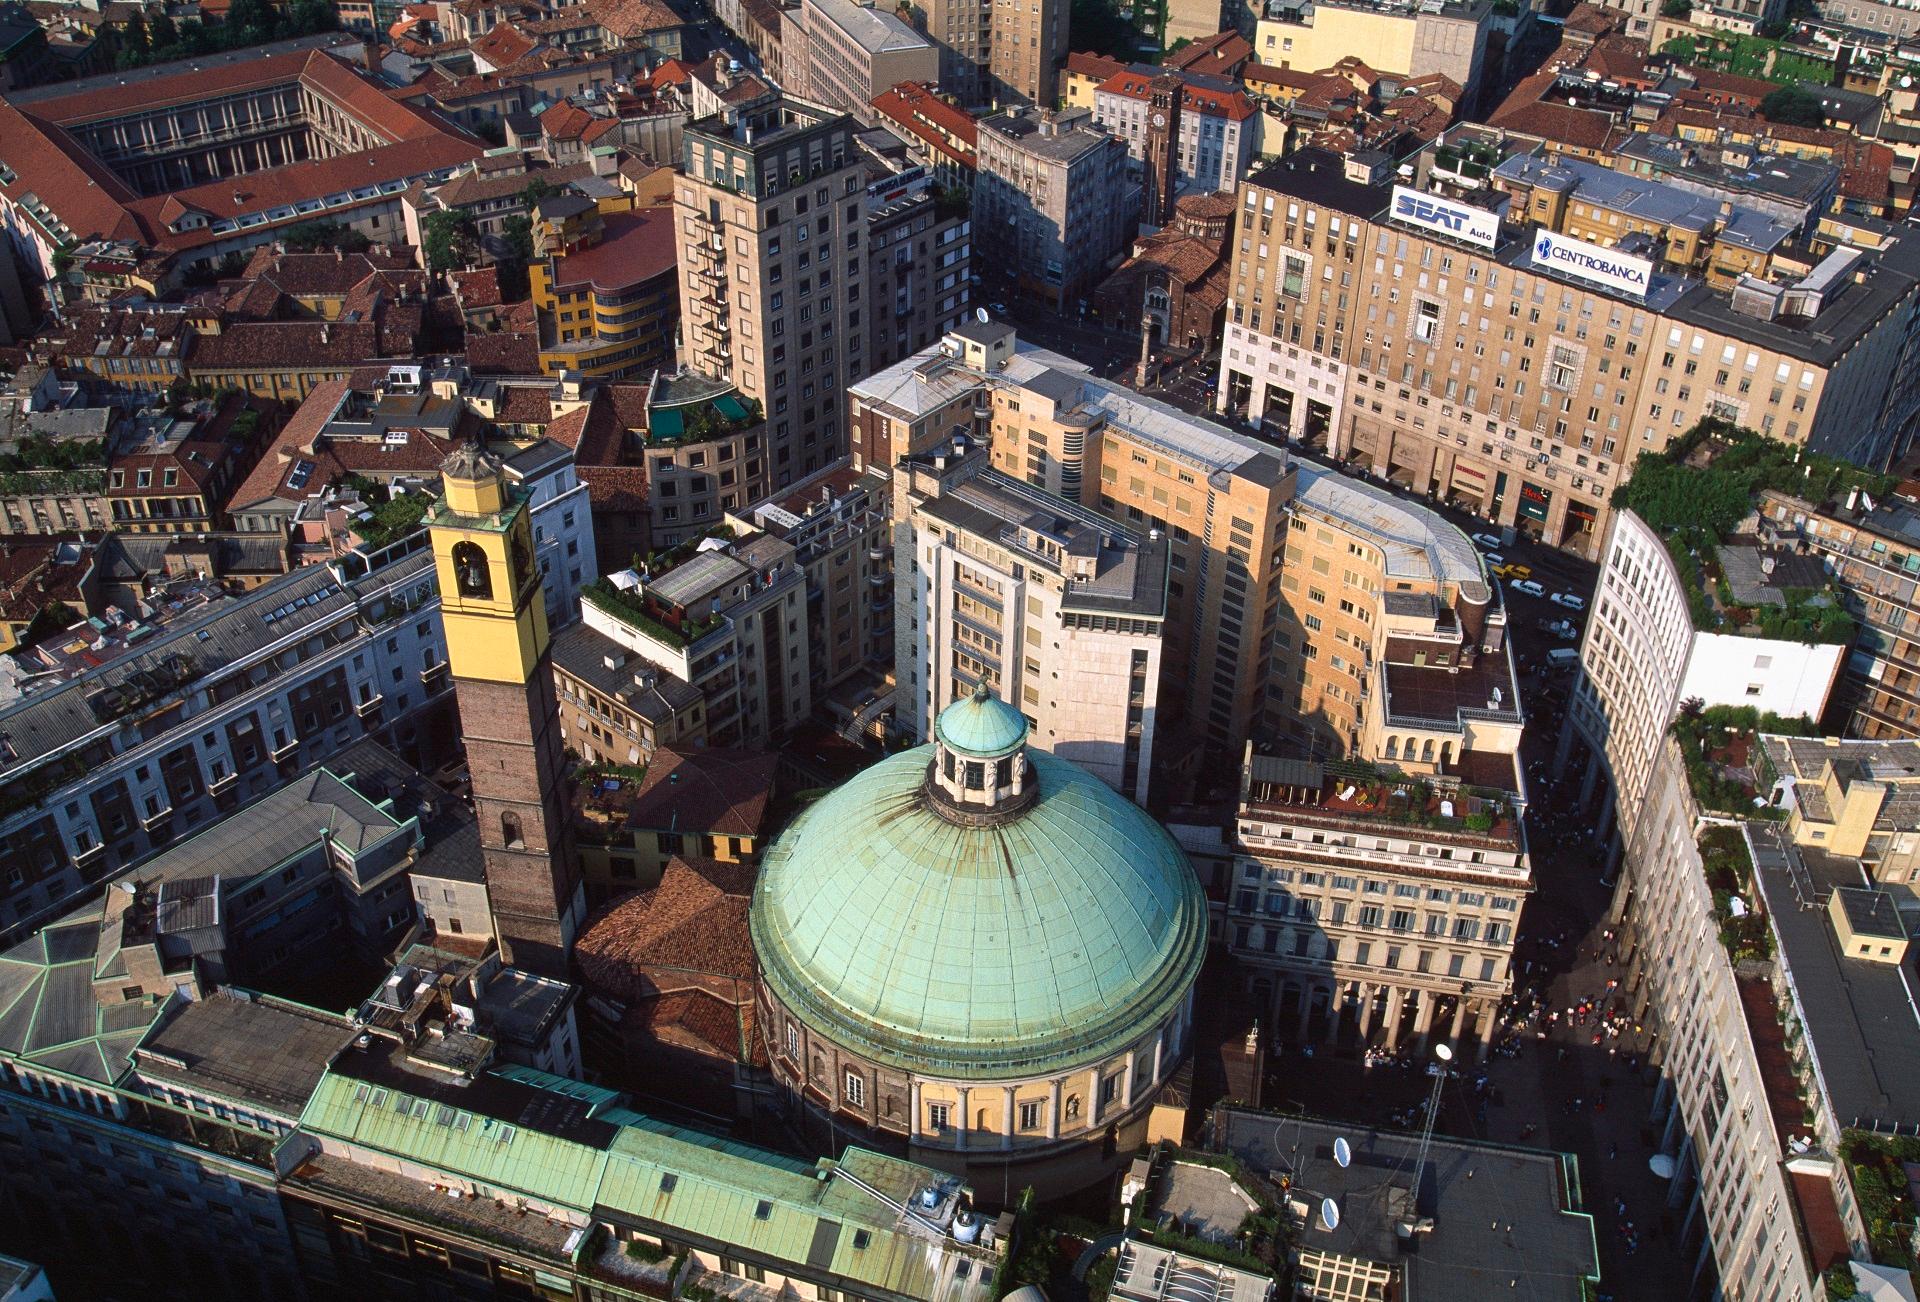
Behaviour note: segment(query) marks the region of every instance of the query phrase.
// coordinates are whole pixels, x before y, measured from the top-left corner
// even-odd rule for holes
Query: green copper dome
[[[988,692],[981,684],[971,695],[957,700],[940,712],[936,719],[936,736],[954,752],[974,758],[993,758],[1010,754],[1026,741],[1029,725],[1025,717],[1011,705]]]
[[[954,818],[924,789],[936,748],[925,746],[884,759],[817,802],[775,842],[760,870],[751,909],[751,936],[769,992],[812,1030],[871,1060],[946,1079],[1006,1080],[1083,1065],[1129,1046],[1161,1023],[1187,997],[1201,965],[1206,935],[1205,897],[1183,851],[1159,823],[1075,764],[1032,749],[1026,755],[1037,796],[1001,819]]]

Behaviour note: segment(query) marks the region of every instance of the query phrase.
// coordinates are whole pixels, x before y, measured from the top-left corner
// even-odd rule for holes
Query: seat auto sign
[[[1396,220],[1469,242],[1490,250],[1496,247],[1499,225],[1498,215],[1483,209],[1445,199],[1397,184],[1393,189],[1391,214]]]
[[[1649,260],[1540,229],[1534,237],[1533,260],[1537,264],[1614,291],[1643,300],[1648,292],[1653,265]]]

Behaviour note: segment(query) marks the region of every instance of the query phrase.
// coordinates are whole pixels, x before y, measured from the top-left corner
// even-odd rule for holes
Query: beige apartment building
[[[1161,644],[1159,749],[1173,767],[1203,749],[1230,764],[1251,735],[1316,755],[1355,755],[1444,767],[1467,753],[1512,746],[1482,739],[1518,731],[1517,695],[1503,673],[1505,614],[1469,540],[1438,514],[1355,478],[1292,461],[1281,451],[1092,375],[1076,362],[1020,342],[1006,325],[969,323],[929,349],[857,384],[851,393],[856,462],[880,467],[954,446],[985,442],[995,470],[1100,514],[1167,547],[1167,614]],[[904,645],[905,603],[897,602],[896,638]],[[1404,662],[1407,675],[1390,677],[1389,662]]]
[[[940,47],[939,86],[972,107],[1030,104],[1050,107],[1056,100],[1057,69],[1067,53],[1069,6],[1068,0],[1029,0],[1023,5],[1004,0],[930,0],[913,8],[924,18],[919,25]]]
[[[1029,721],[1031,743],[1078,764],[1139,804],[1147,801],[1158,715],[1162,640],[1167,611],[1167,542],[1157,529],[1147,537],[1083,507],[991,468],[987,449],[973,444],[956,451],[949,447],[902,459],[894,474],[896,604],[907,613],[906,634],[896,646],[897,722],[919,736],[949,704],[968,698],[983,681],[994,695],[1016,705]]]
[[[891,11],[855,0],[803,0],[799,10],[805,34],[805,57],[790,62],[801,72],[793,91],[833,109],[852,114],[869,127],[877,122],[870,102],[901,82],[937,82],[940,74],[940,51],[931,41]]]
[[[1265,65],[1308,72],[1330,67],[1345,57],[1357,55],[1378,72],[1416,77],[1434,73],[1446,75],[1463,87],[1470,105],[1477,94],[1495,18],[1493,0],[1426,0],[1418,5],[1362,3],[1357,0],[1267,0],[1253,32],[1254,57]]]
[[[775,92],[689,124],[683,142],[684,175],[675,182],[682,323],[680,361],[688,369],[729,381],[764,410],[771,491],[778,492],[843,456],[842,396],[851,377],[865,373],[866,176],[853,139],[859,124],[845,115]]]
[[[1203,748],[1230,760],[1249,734],[1266,700],[1267,645],[1279,619],[1277,558],[1295,471],[1280,453],[1092,374],[1070,359],[1019,343],[1011,326],[967,323],[935,345],[853,386],[852,408],[856,463],[884,466],[961,441],[987,443],[993,468],[1152,537],[1156,531],[1168,546],[1167,611],[1161,650],[1163,718],[1180,721],[1176,729],[1162,725],[1157,742],[1166,765],[1177,765]],[[908,640],[906,604],[896,600],[896,646]]]
[[[1727,293],[1639,254],[1631,238],[1608,247],[1514,219],[1504,195],[1413,191],[1325,151],[1307,148],[1255,173],[1242,187],[1218,405],[1410,488],[1591,557],[1600,554],[1612,493],[1641,451],[1655,451],[1706,415],[1862,464],[1884,464],[1920,413],[1920,387],[1908,365],[1916,346],[1914,305],[1920,298],[1920,240],[1901,239],[1873,252],[1842,248],[1773,253],[1769,280],[1747,274]]]

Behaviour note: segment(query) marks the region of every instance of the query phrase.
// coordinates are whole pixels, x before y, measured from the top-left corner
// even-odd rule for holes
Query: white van
[[[1549,650],[1547,656],[1549,666],[1553,668],[1571,668],[1577,665],[1579,660],[1579,652],[1577,648],[1563,647]]]

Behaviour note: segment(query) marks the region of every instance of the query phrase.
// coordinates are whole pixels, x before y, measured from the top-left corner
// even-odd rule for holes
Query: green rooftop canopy
[[[1010,704],[987,692],[982,684],[969,696],[953,703],[936,717],[936,731],[939,738],[948,748],[969,758],[988,759],[1009,755],[1025,743],[1030,726],[1023,715]]]

